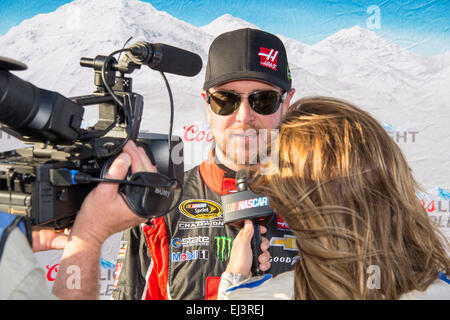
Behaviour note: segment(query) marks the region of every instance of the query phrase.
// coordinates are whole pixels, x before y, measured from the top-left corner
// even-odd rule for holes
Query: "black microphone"
[[[146,65],[155,70],[163,72],[192,77],[198,74],[202,68],[202,60],[200,56],[192,52],[168,45],[159,43],[154,44],[143,41],[139,41],[128,48],[132,51],[126,52],[126,56],[136,64],[141,65]]]
[[[258,195],[247,189],[247,174],[246,170],[239,170],[236,174],[236,182],[237,192],[222,196],[221,198],[224,209],[223,218],[224,216],[224,223],[230,225],[242,228],[243,226],[244,220],[248,219],[252,220],[254,227],[254,233],[251,244],[253,253],[252,275],[261,275],[265,273],[259,269],[259,265],[258,258],[261,254],[261,240],[260,225],[265,225],[270,222],[274,215],[273,211],[269,206],[269,197]]]

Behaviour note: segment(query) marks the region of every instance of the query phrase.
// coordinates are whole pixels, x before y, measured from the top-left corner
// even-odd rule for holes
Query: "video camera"
[[[172,137],[173,103],[171,91],[164,72],[193,77],[201,70],[202,60],[197,54],[164,44],[156,44],[140,41],[129,47],[117,50],[106,56],[99,55],[94,58],[81,58],[79,65],[95,69],[94,81],[96,88],[93,94],[67,98],[56,92],[41,89],[9,72],[27,69],[26,65],[11,59],[0,57],[0,122],[1,130],[33,146],[0,153],[0,211],[28,217],[33,225],[47,226],[58,229],[70,226],[84,199],[98,182],[120,183],[119,192],[132,211],[141,216],[150,218],[163,215],[169,211],[174,199],[175,189],[182,189],[184,169],[182,140],[176,136]],[[132,91],[132,79],[124,76],[139,68],[142,64],[160,72],[168,89],[171,105],[171,121],[168,135],[138,132],[143,109],[143,97]],[[105,178],[109,167],[129,139],[144,148],[153,164],[158,167],[158,173],[129,173],[126,180],[113,180]],[[98,105],[99,120],[93,127],[82,128],[84,106]],[[113,56],[119,53],[126,53],[117,61]]]

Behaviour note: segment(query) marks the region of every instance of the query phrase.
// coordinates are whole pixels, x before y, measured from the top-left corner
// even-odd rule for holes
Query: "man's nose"
[[[253,121],[254,119],[254,112],[251,107],[249,103],[248,98],[244,97],[241,99],[241,103],[236,113],[235,118],[236,116],[236,121],[243,123],[249,123]]]

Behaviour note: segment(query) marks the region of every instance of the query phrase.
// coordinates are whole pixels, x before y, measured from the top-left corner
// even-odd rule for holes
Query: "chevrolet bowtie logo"
[[[271,246],[282,246],[284,250],[297,251],[298,251],[298,248],[296,242],[296,237],[291,235],[284,235],[284,237],[283,238],[279,237],[272,237],[270,243]]]

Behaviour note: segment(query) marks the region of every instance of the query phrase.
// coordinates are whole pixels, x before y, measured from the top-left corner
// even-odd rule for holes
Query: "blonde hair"
[[[401,150],[378,122],[366,112],[345,101],[326,97],[308,97],[300,100],[293,104],[280,124],[279,163],[274,175],[260,175],[251,185],[252,191],[268,194],[273,210],[284,218],[295,235],[300,257],[295,267],[295,299],[397,299],[404,293],[414,290],[425,290],[437,277],[439,271],[449,271],[449,259],[445,249],[449,242],[431,221],[417,196],[419,188]],[[371,265],[379,271],[379,287],[369,284]]]

